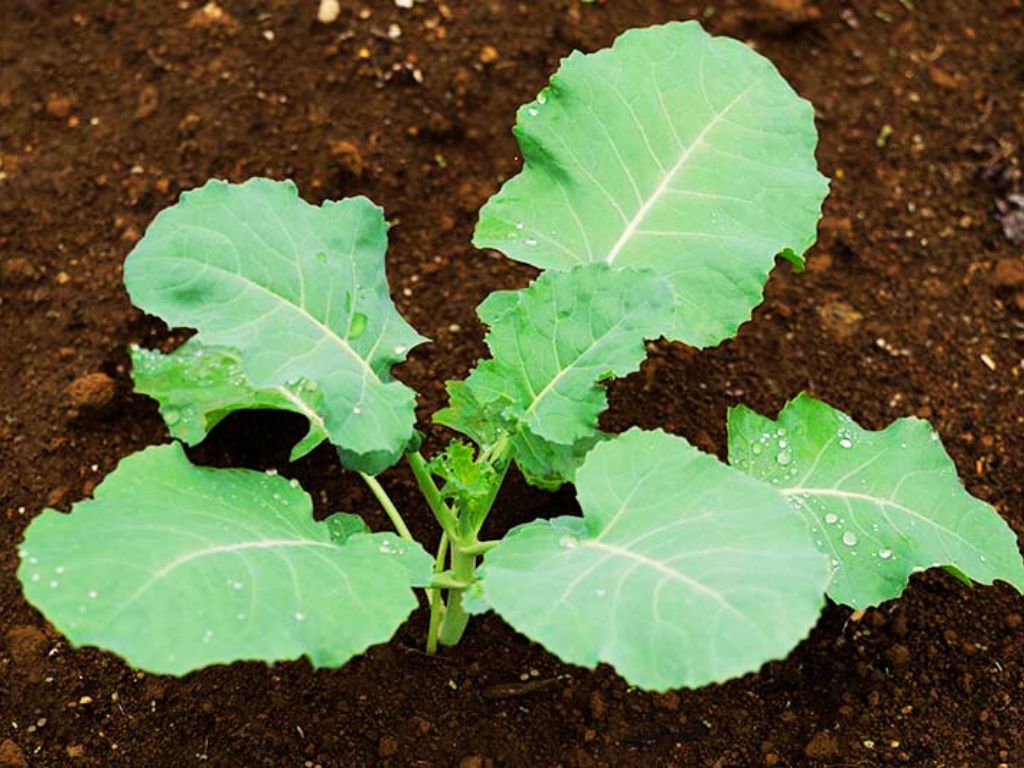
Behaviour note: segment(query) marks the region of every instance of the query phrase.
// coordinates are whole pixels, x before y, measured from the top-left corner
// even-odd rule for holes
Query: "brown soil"
[[[803,276],[780,266],[763,305],[736,340],[708,353],[659,344],[640,373],[614,385],[608,429],[663,426],[721,454],[726,406],[742,401],[769,412],[805,387],[873,428],[913,412],[933,419],[972,492],[992,502],[1017,530],[1024,530],[1022,359],[1024,347],[1024,278],[1007,195],[1020,188],[1019,149],[1024,129],[1024,11],[1019,0],[709,3],[665,0],[419,2],[409,11],[387,1],[347,4],[331,26],[315,22],[316,2],[223,0],[222,16],[183,2],[0,0],[0,457],[0,611],[5,639],[0,665],[0,766],[599,766],[1024,766],[1024,634],[1021,598],[1005,587],[968,589],[939,572],[916,578],[904,597],[855,620],[845,608],[830,607],[813,633],[789,658],[727,685],[658,696],[631,690],[608,669],[568,668],[490,615],[474,622],[460,648],[432,659],[419,652],[426,619],[422,610],[387,644],[337,671],[313,671],[304,662],[213,668],[179,680],[138,674],[105,652],[72,649],[23,601],[14,575],[21,532],[42,504],[68,509],[126,454],[167,438],[153,402],[131,394],[126,349],[130,342],[168,347],[180,338],[131,308],[120,282],[120,262],[155,213],[207,177],[292,176],[308,200],[367,193],[394,221],[388,270],[404,316],[436,342],[417,351],[399,374],[420,389],[423,421],[442,403],[442,381],[463,375],[484,348],[473,308],[490,290],[524,285],[530,270],[468,245],[477,207],[519,164],[510,131],[515,107],[533,96],[570,48],[595,49],[628,27],[701,16],[711,30],[747,39],[770,57],[820,112],[822,169],[834,180],[819,243]],[[281,468],[300,424],[280,414],[232,416],[194,455],[209,463]],[[386,524],[366,491],[338,470],[325,447],[289,468],[328,510],[362,511],[377,529]],[[513,477],[497,505],[491,535],[532,517],[573,511],[572,493],[542,494]],[[414,534],[435,535],[404,468],[383,479],[412,515]],[[431,448],[445,436],[431,427]]]

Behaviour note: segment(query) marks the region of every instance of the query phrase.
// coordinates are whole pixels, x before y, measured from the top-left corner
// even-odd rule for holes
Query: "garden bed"
[[[427,612],[422,608],[393,640],[338,670],[313,671],[305,662],[213,668],[179,680],[135,673],[110,654],[70,648],[24,601],[14,575],[21,532],[41,505],[69,509],[127,454],[167,438],[154,401],[130,394],[128,343],[171,349],[182,338],[132,309],[121,285],[121,261],[156,212],[208,177],[289,176],[309,201],[364,193],[383,206],[393,224],[387,267],[398,309],[433,343],[416,349],[396,374],[420,390],[422,423],[444,403],[443,380],[462,376],[485,350],[474,308],[491,290],[526,285],[531,269],[468,245],[477,209],[519,163],[509,129],[516,107],[536,94],[563,54],[605,46],[623,29],[687,17],[756,45],[818,109],[821,169],[833,180],[818,243],[803,276],[780,264],[752,324],[714,351],[657,343],[640,372],[613,385],[606,430],[662,427],[722,456],[725,407],[741,402],[770,414],[804,388],[876,429],[905,414],[927,417],[939,430],[971,492],[993,504],[1017,531],[1024,527],[1022,356],[1024,352],[1024,265],[1012,218],[1024,117],[1021,3],[698,4],[671,2],[418,3],[410,10],[385,2],[348,7],[329,25],[315,22],[316,4],[223,2],[220,12],[198,4],[50,3],[19,0],[5,7],[0,39],[0,369],[7,375],[0,401],[1,614],[6,643],[0,666],[0,766],[97,766],[602,765],[1014,765],[1024,760],[1024,645],[1020,597],[1005,585],[971,590],[940,571],[918,576],[902,598],[858,617],[834,605],[791,657],[724,686],[656,695],[631,690],[606,667],[593,672],[564,665],[490,615],[475,620],[458,648],[431,658],[422,652]],[[280,467],[313,493],[319,515],[349,509],[382,530],[387,522],[365,487],[340,471],[328,446],[289,466],[286,449],[304,428],[298,418],[264,412],[233,415],[191,456],[216,466]],[[532,518],[577,512],[571,491],[544,495],[512,477],[487,524],[491,536]],[[403,509],[421,509],[412,478],[403,467],[381,477]],[[408,521],[416,536],[434,535],[426,507]],[[436,450],[448,435],[431,426],[428,447]]]

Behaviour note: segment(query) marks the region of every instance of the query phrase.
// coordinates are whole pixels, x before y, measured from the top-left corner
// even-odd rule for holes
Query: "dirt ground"
[[[1024,531],[1024,250],[1024,196],[1019,162],[1024,131],[1024,11],[1019,0],[924,0],[709,2],[658,0],[481,0],[344,2],[336,22],[317,23],[315,2],[221,0],[219,14],[195,1],[0,0],[0,630],[0,768],[76,766],[459,766],[1024,766],[1024,603],[1006,586],[969,590],[941,572],[915,577],[905,596],[857,619],[834,605],[790,658],[723,686],[653,696],[629,688],[609,670],[567,667],[490,615],[475,621],[460,648],[432,658],[422,653],[423,609],[392,640],[339,670],[314,671],[304,662],[212,668],[178,680],[135,673],[110,654],[70,648],[22,598],[15,576],[17,543],[31,518],[45,504],[67,510],[125,455],[167,437],[153,401],[132,395],[126,348],[132,342],[169,349],[183,338],[131,308],[121,284],[120,264],[156,212],[208,177],[291,176],[309,201],[368,193],[393,220],[388,270],[399,310],[435,343],[419,348],[397,374],[420,390],[422,424],[443,402],[443,380],[464,375],[484,348],[474,306],[492,290],[525,285],[531,270],[469,246],[477,208],[520,163],[510,130],[516,106],[532,97],[571,48],[596,49],[629,27],[694,17],[763,51],[818,109],[821,167],[834,181],[817,245],[802,276],[780,265],[754,318],[734,340],[705,352],[659,343],[639,374],[614,384],[606,429],[662,426],[723,455],[725,408],[740,401],[768,413],[805,388],[874,429],[909,413],[933,420],[972,492],[993,504],[1017,531]],[[319,512],[359,511],[379,530],[386,522],[361,484],[340,471],[326,446],[288,468],[287,448],[303,427],[291,416],[249,412],[230,417],[192,456],[216,465],[287,468],[317,498]],[[573,493],[542,494],[513,477],[499,499],[489,536],[529,518],[574,512]],[[405,468],[382,476],[420,537],[436,535]],[[430,449],[448,436],[428,426]]]

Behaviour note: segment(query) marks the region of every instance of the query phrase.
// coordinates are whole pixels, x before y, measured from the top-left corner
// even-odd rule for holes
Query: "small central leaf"
[[[657,338],[673,310],[671,287],[651,272],[613,270],[605,265],[585,265],[566,272],[547,271],[525,290],[495,292],[478,307],[478,315],[491,327],[486,339],[493,358],[480,362],[464,382],[450,386],[451,406],[434,416],[437,421],[463,430],[482,431],[471,426],[496,417],[510,436],[514,456],[528,477],[543,485],[571,479],[572,471],[599,436],[598,417],[608,404],[602,381],[636,371],[646,354],[644,339]]]

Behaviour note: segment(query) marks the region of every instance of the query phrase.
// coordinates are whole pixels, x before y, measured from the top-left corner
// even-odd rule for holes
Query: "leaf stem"
[[[359,473],[370,489],[390,519],[400,537],[409,541],[415,541],[397,508],[388,495],[383,487],[376,478],[370,475],[361,472]]]
[[[425,461],[419,451],[406,453],[407,461],[417,481],[419,487],[432,512],[451,542],[453,542],[458,538],[457,531],[457,520],[450,508],[446,505],[431,476]]]
[[[463,553],[475,555],[482,555],[489,551],[498,545],[500,542],[496,540],[489,540],[485,541],[479,541],[474,544],[464,546],[460,548]]]
[[[427,589],[430,611],[426,649],[426,653],[436,653],[439,629],[444,607],[440,588]],[[434,564],[434,574],[444,571],[449,544],[448,533],[442,532]]]

